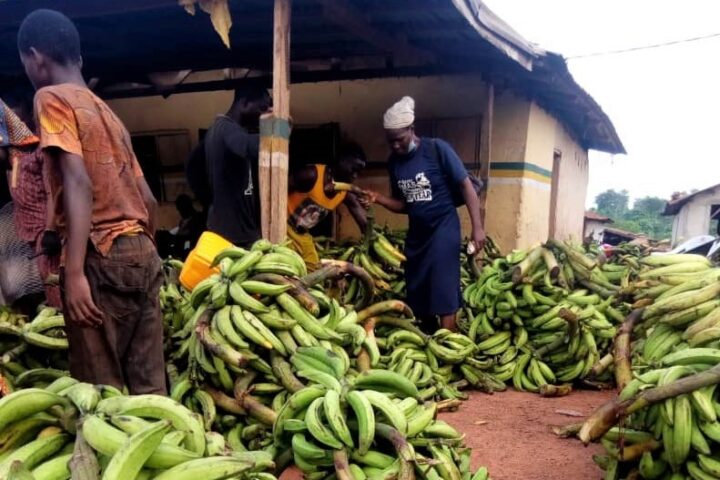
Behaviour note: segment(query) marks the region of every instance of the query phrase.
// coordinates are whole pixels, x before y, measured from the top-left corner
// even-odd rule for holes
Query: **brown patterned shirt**
[[[103,101],[86,88],[71,84],[61,84],[40,89],[35,96],[35,112],[40,133],[40,149],[56,148],[82,157],[92,185],[91,241],[101,255],[107,255],[116,237],[125,234],[148,232],[149,216],[136,180],[143,175],[132,148],[129,134],[120,120]],[[48,164],[48,176],[51,193],[54,199],[56,222],[59,232],[65,237],[66,221],[62,198],[63,194],[63,182],[60,164],[53,158]]]

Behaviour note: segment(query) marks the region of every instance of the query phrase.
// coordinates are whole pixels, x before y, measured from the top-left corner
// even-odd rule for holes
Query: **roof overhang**
[[[545,51],[527,41],[478,0],[293,0],[291,56],[291,79],[293,83],[311,81],[317,82],[347,79],[474,73],[497,85],[506,86],[536,102],[562,122],[584,148],[624,154],[624,148],[611,122],[596,102],[573,80],[562,57]],[[101,96],[131,96],[232,88],[241,83],[251,81],[268,83],[272,62],[272,0],[228,0],[233,23],[230,33],[231,50],[225,47],[204,13],[189,16],[176,0],[6,0],[0,2],[0,86],[24,77],[15,46],[16,31],[26,14],[38,8],[55,8],[72,17],[81,33],[86,76],[98,78],[96,90]],[[218,70],[243,69],[253,74],[246,78],[231,77],[195,84],[186,82],[187,75],[173,76],[173,72]],[[163,78],[182,78],[176,84],[157,83],[157,72],[166,73]],[[117,90],[117,84],[134,85],[131,89]]]
[[[675,215],[686,205],[702,195],[714,192],[720,190],[720,184],[718,184],[698,191],[667,202],[663,214],[667,216]]]

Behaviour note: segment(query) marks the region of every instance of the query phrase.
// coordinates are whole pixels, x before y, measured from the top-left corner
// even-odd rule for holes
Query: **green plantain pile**
[[[370,220],[365,236],[359,242],[345,242],[341,245],[337,245],[328,239],[316,239],[316,246],[321,258],[350,261],[362,268],[371,276],[377,290],[377,296],[384,299],[403,299],[406,294],[406,286],[403,263],[406,259],[403,253],[405,241],[405,231],[394,231],[386,227],[382,228]],[[473,281],[472,266],[464,250],[459,253],[461,260],[461,282],[464,287]],[[349,282],[343,292],[343,303],[354,303],[362,284],[355,278]],[[499,251],[492,239],[488,238],[484,248],[484,255],[491,258],[499,256]]]
[[[2,393],[6,393],[13,390],[15,384],[21,388],[34,382],[38,376],[44,376],[49,375],[53,378],[66,374],[68,364],[66,352],[68,345],[64,329],[65,324],[62,313],[53,308],[41,306],[36,316],[31,320],[24,316],[8,309],[0,310],[0,372],[3,378]]]
[[[168,283],[161,293],[169,342],[171,398],[202,415],[206,428],[222,433],[233,450],[262,450],[272,453],[279,468],[293,462],[310,477],[385,478],[400,476],[406,477],[470,479],[469,454],[460,435],[435,417],[438,408],[434,403],[420,404],[424,401],[456,387],[445,384],[445,373],[432,371],[433,363],[418,367],[407,377],[382,367],[396,367],[389,354],[387,340],[396,347],[412,345],[408,339],[420,331],[412,323],[412,311],[399,300],[369,301],[377,292],[376,284],[366,272],[350,263],[339,260],[326,262],[320,270],[308,274],[300,257],[290,249],[260,241],[249,250],[234,248],[221,253],[216,260],[220,272],[200,284],[189,294]],[[360,283],[352,305],[345,305],[325,293],[328,281],[348,278]],[[350,443],[349,434],[365,447],[361,457]],[[401,441],[406,443],[401,462],[395,445]],[[424,387],[422,396],[413,382],[415,373]],[[476,348],[464,335],[450,334],[465,338],[466,346]],[[403,424],[417,425],[409,434]],[[478,471],[477,479],[485,478],[486,470]]]
[[[201,417],[169,398],[156,395],[125,396],[115,388],[78,382],[70,377],[64,376],[47,385],[19,390],[0,400],[0,478],[11,480],[26,479],[37,480],[90,479],[192,479],[203,478],[208,480],[230,478],[269,480],[276,478],[268,471],[274,468],[273,457],[267,452],[233,451],[220,435],[206,431]]]
[[[334,259],[352,262],[365,270],[371,276],[380,296],[387,299],[394,298],[403,298],[405,294],[405,283],[402,264],[406,259],[402,252],[404,247],[404,232],[394,232],[388,229],[382,229],[371,221],[366,234],[360,242],[354,242],[349,245],[335,245],[328,240],[319,239],[316,244],[320,257],[326,259]],[[351,279],[344,290],[343,299],[344,303],[353,303],[361,286],[360,282],[356,279]]]
[[[113,388],[79,383],[54,369],[35,369],[14,378],[17,385],[26,387],[0,400],[0,445],[6,461],[0,465],[22,478],[66,478],[74,449],[79,459],[95,458],[87,478],[126,478],[240,478],[272,480],[269,468],[278,473],[293,463],[309,478],[378,478],[480,480],[487,478],[487,470],[470,471],[470,451],[464,445],[462,435],[435,417],[442,405],[424,400],[417,386],[405,376],[382,367],[405,363],[405,356],[391,358],[388,345],[409,347],[410,334],[416,331],[409,308],[402,301],[388,300],[372,303],[377,288],[369,275],[349,262],[331,261],[309,275],[301,258],[288,248],[259,240],[251,249],[230,248],[216,258],[217,272],[188,293],[176,284],[181,262],[165,262],[166,283],[160,293],[165,328],[170,396],[127,396]],[[457,386],[439,384],[447,372],[434,372],[434,363],[415,368],[427,400]],[[357,278],[360,286],[350,306],[326,294],[328,281]],[[442,358],[459,342],[474,350],[475,346],[463,334],[440,334],[433,341]],[[4,403],[9,411],[24,412],[2,424]],[[37,416],[44,421],[15,434],[20,421],[34,424]]]
[[[509,382],[518,390],[537,392],[549,385],[561,384],[593,376],[597,380],[607,379],[612,362],[609,352],[617,324],[623,320],[627,307],[621,300],[621,289],[628,286],[638,266],[634,256],[621,254],[613,255],[609,261],[602,254],[590,253],[580,246],[550,240],[546,245],[513,252],[484,266],[477,281],[466,288],[462,293],[468,309],[460,327],[477,345],[476,361],[487,366],[484,371],[500,381]]]
[[[274,426],[273,435],[277,443],[291,448],[294,462],[308,478],[318,479],[329,478],[333,475],[342,479],[388,478],[411,479],[417,476],[428,479],[472,479],[479,480],[488,478],[486,469],[481,468],[472,476],[470,470],[470,450],[463,447],[463,436],[449,425],[436,419],[437,405],[433,402],[422,404],[422,398],[415,384],[405,377],[391,371],[373,369],[354,375],[348,371],[341,361],[318,364],[299,374],[310,379],[308,385],[292,394],[279,411]]]
[[[383,320],[379,318],[375,335],[381,352],[380,365],[409,379],[420,389],[420,395],[423,399],[458,400],[465,400],[469,397],[462,389],[469,387],[489,393],[506,390],[504,382],[487,371],[494,362],[478,358],[479,348],[467,335],[439,328],[433,335],[426,335],[415,327],[399,328],[390,323],[383,324]]]
[[[606,479],[683,479],[710,480],[720,478],[720,398],[716,387],[720,378],[720,268],[714,268],[706,258],[695,255],[669,255],[646,256],[640,260],[642,266],[637,281],[626,290],[634,295],[638,308],[628,320],[627,331],[632,333],[631,351],[627,352],[632,376],[620,381],[622,389],[617,399],[602,407],[586,422],[579,436],[585,442],[601,439],[607,455],[596,457],[596,461],[606,470]]]

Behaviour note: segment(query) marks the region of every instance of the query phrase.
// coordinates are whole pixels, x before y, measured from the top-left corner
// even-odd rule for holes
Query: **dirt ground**
[[[576,422],[582,419],[558,413],[558,410],[572,411],[587,415],[596,407],[613,397],[615,392],[577,391],[566,397],[556,398],[543,398],[537,395],[510,390],[492,395],[472,393],[469,401],[464,402],[458,411],[441,414],[441,418],[466,434],[466,444],[473,449],[473,469],[483,465],[487,466],[492,480],[593,480],[602,478],[602,472],[592,461],[591,457],[603,449],[596,444],[585,448],[578,440],[560,439],[553,434],[551,427]]]

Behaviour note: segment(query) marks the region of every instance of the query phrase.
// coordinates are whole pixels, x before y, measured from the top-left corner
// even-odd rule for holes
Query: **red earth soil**
[[[466,435],[466,444],[473,448],[472,461],[473,469],[483,465],[487,466],[492,480],[593,480],[602,478],[603,473],[592,461],[592,455],[603,451],[599,445],[592,445],[586,448],[577,439],[560,439],[552,432],[552,428],[583,420],[557,411],[571,411],[587,415],[595,408],[613,397],[615,391],[576,391],[565,397],[555,398],[543,398],[537,395],[509,390],[505,392],[488,395],[473,392],[469,401],[464,402],[457,412],[443,413],[439,416]]]

